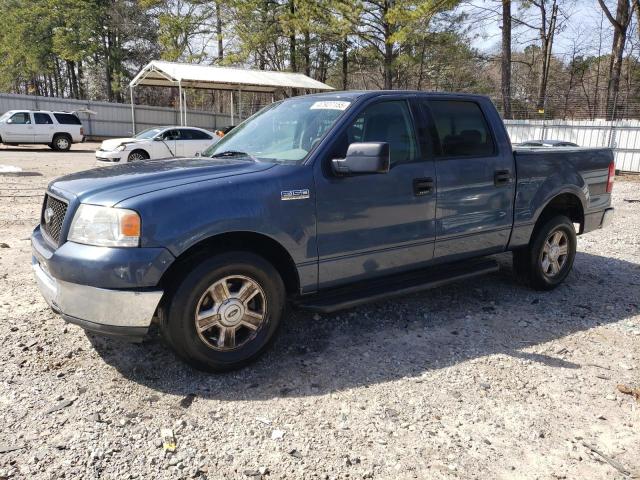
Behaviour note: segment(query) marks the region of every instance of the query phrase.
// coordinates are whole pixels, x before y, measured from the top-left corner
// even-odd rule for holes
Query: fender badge
[[[310,193],[309,189],[300,189],[296,190],[281,191],[281,200],[285,201],[292,200],[298,200],[307,199],[310,197]]]

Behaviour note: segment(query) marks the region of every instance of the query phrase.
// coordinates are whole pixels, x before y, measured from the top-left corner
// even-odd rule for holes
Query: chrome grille
[[[57,244],[59,243],[63,223],[66,213],[68,207],[67,203],[48,194],[46,194],[41,221],[41,227],[48,237]]]

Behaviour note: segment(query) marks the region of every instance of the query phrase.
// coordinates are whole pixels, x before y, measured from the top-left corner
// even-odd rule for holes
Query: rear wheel
[[[57,151],[68,151],[71,147],[72,142],[70,137],[65,134],[56,134],[53,138],[52,144],[52,148]]]
[[[523,282],[538,290],[551,290],[563,282],[570,272],[575,258],[577,242],[575,229],[570,219],[565,216],[560,215],[550,218],[535,230],[528,247],[514,252],[514,270]]]
[[[162,333],[178,355],[197,368],[210,371],[222,371],[238,368],[255,359],[265,350],[277,329],[284,311],[285,289],[280,275],[273,266],[261,257],[246,252],[230,252],[202,261],[188,271],[172,295],[166,318],[161,325]]]

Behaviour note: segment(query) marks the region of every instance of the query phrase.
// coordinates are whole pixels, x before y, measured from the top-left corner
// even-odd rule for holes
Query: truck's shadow
[[[530,353],[524,349],[607,323],[619,322],[640,312],[640,265],[616,259],[578,253],[574,271],[565,284],[552,292],[535,292],[513,282],[507,255],[500,260],[507,266],[500,273],[479,279],[467,281],[409,296],[314,319],[314,315],[304,311],[292,311],[272,349],[257,362],[240,371],[224,374],[208,374],[193,370],[178,359],[158,339],[136,345],[91,336],[94,346],[104,360],[119,370],[124,377],[153,389],[177,395],[194,394],[199,397],[226,400],[259,400],[273,397],[317,395],[409,377],[417,377],[425,372],[487,355],[502,354],[542,363],[555,368],[582,368],[579,364],[563,359],[557,348]]]

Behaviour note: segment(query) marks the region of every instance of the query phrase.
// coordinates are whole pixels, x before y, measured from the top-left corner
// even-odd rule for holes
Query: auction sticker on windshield
[[[313,103],[310,109],[319,109],[340,110],[346,110],[350,103],[345,101],[318,101]]]

